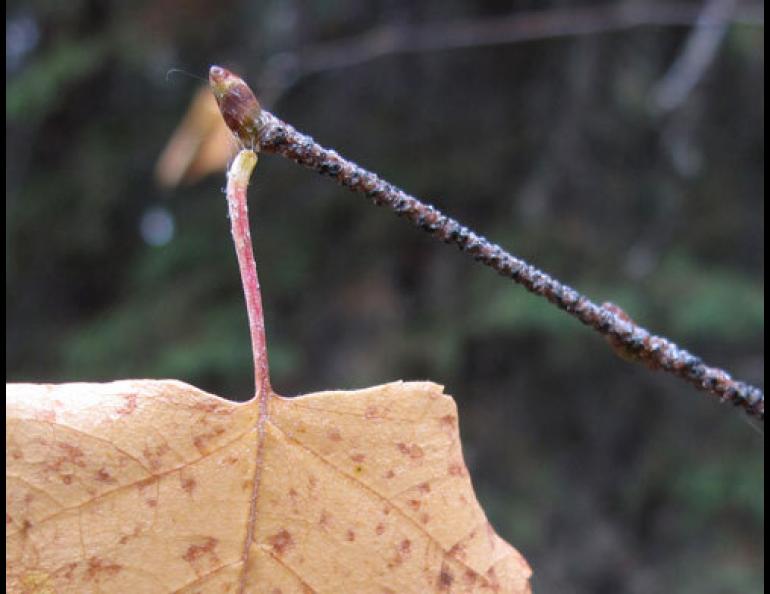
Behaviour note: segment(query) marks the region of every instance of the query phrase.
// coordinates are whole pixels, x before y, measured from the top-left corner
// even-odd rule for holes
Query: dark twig
[[[600,306],[526,262],[517,258],[433,207],[421,201],[336,153],[319,145],[310,137],[303,134],[265,110],[260,110],[251,90],[238,76],[214,65],[209,72],[213,90],[227,124],[242,144],[266,152],[278,154],[321,174],[335,179],[340,185],[368,196],[377,206],[388,206],[397,214],[446,243],[453,243],[479,261],[523,286],[531,292],[546,299],[604,336],[618,355],[624,358],[644,363],[652,369],[663,369],[688,381],[700,389],[716,395],[724,402],[730,402],[744,409],[749,415],[764,419],[764,391],[745,383],[734,380],[723,370],[705,365],[701,359],[682,349],[666,338],[654,335],[635,323],[618,307],[608,303]]]
[[[278,154],[321,174],[333,178],[344,187],[367,196],[378,206],[387,206],[400,216],[446,243],[453,243],[477,260],[525,287],[529,291],[544,298],[606,337],[616,351],[623,356],[644,363],[652,369],[661,369],[687,380],[699,389],[716,395],[722,400],[743,408],[749,415],[764,419],[764,394],[762,390],[743,382],[735,380],[724,370],[708,366],[699,358],[682,349],[666,338],[654,335],[634,322],[611,304],[597,305],[576,291],[508,252],[449,217],[368,171],[345,159],[334,151],[325,148],[268,112],[263,111],[259,142],[261,151]]]

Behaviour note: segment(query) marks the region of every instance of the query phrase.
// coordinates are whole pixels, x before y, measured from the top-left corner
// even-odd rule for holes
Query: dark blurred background
[[[764,9],[762,3],[628,1],[623,3],[383,0],[100,2],[8,2],[6,21],[6,381],[62,382],[174,377],[231,399],[246,400],[252,390],[248,328],[224,203],[222,172],[176,186],[156,182],[157,161],[202,83],[171,68],[205,78],[210,63],[232,67],[251,83],[268,108],[306,133],[438,207],[600,302],[613,300],[641,323],[749,382],[764,385]],[[764,591],[764,441],[761,428],[677,379],[620,361],[601,339],[566,315],[457,252],[330,182],[277,157],[265,156],[256,170],[250,193],[253,232],[265,304],[273,384],[282,395],[372,385],[402,378],[440,382],[458,400],[464,449],[480,499],[499,533],[520,549],[533,566],[535,592],[723,593]]]

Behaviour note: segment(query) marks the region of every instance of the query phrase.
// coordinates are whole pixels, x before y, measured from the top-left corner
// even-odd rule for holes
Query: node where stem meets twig
[[[261,293],[251,239],[247,203],[247,189],[250,177],[257,162],[257,154],[248,148],[238,153],[228,171],[226,193],[232,234],[235,246],[247,309],[253,356],[255,380],[255,397],[260,400],[264,399],[270,391],[269,371]]]

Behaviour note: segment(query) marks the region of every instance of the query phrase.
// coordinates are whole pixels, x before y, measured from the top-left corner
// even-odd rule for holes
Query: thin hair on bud
[[[181,74],[208,84],[208,80],[200,76],[180,68],[170,68],[167,72],[165,76],[166,82],[169,82],[170,76],[173,74]]]

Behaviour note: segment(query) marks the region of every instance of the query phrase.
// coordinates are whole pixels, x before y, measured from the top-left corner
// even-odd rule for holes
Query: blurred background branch
[[[487,18],[418,25],[401,24],[380,26],[358,35],[278,53],[270,58],[259,76],[258,91],[266,106],[274,106],[287,91],[303,77],[327,71],[359,65],[389,55],[478,47],[617,32],[645,26],[664,26],[693,27],[693,34],[688,41],[686,65],[678,61],[678,72],[669,72],[666,85],[682,84],[679,77],[692,78],[696,70],[703,72],[707,63],[706,54],[713,55],[726,28],[729,23],[760,27],[764,26],[764,5],[760,3],[738,5],[737,0],[709,0],[703,9],[691,2],[618,2],[580,7],[540,9]]]
[[[738,6],[737,0],[706,0],[691,33],[684,44],[682,52],[673,63],[662,79],[655,86],[652,93],[656,106],[664,111],[670,111],[682,105],[693,88],[702,77],[715,58],[719,47],[727,32],[729,25]]]

